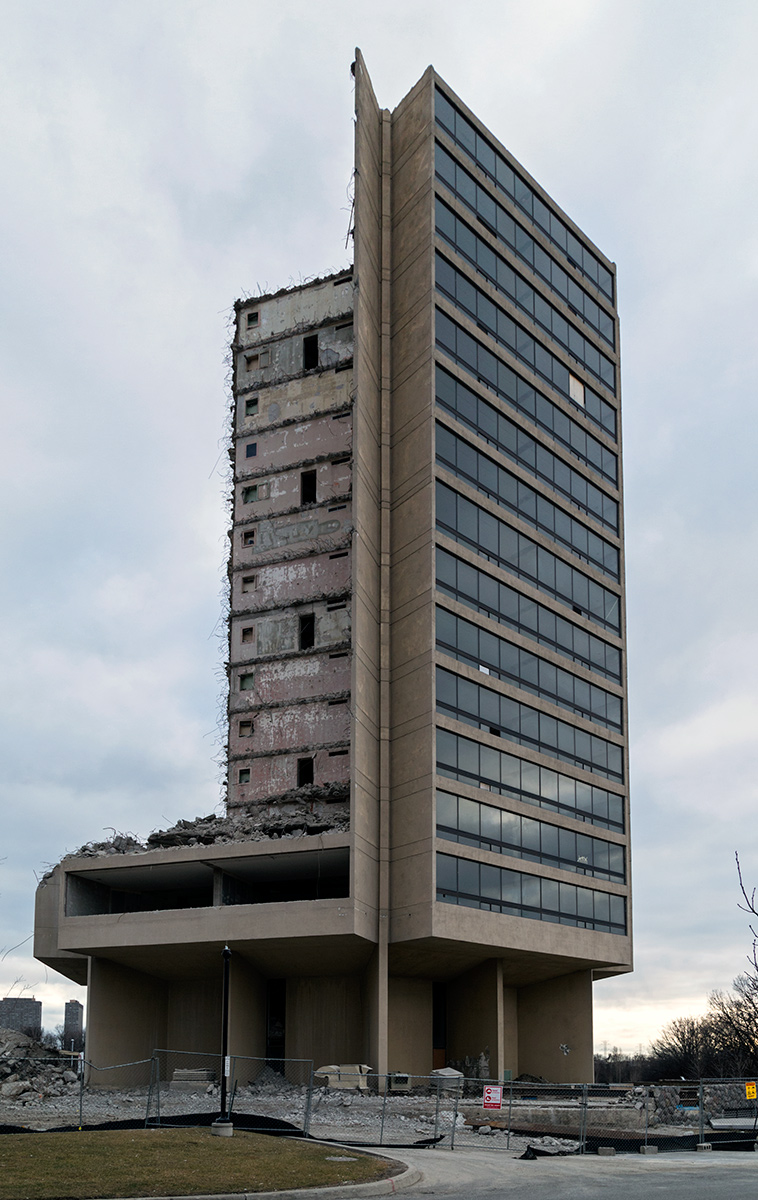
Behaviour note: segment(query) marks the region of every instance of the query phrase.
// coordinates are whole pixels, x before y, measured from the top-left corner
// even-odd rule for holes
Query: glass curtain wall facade
[[[437,838],[469,849],[463,858],[451,846],[437,851],[437,902],[624,936],[628,930],[628,835],[618,337],[614,275],[595,252],[438,84],[435,88],[434,217],[435,236],[436,576]],[[480,789],[479,799],[457,793],[447,779]],[[521,812],[523,804],[543,809],[539,818]],[[532,864],[528,874],[516,868],[515,858]]]

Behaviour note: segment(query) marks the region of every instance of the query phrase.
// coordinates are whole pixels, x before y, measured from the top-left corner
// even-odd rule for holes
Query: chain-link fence
[[[355,1145],[378,1146],[453,1146],[460,1086],[459,1078],[451,1079],[395,1073],[381,1075],[356,1066],[314,1075],[309,1131],[312,1137],[336,1140]]]
[[[270,1059],[213,1054],[159,1049],[153,1053],[152,1073],[146,1117],[147,1124],[175,1125],[196,1124],[198,1115],[219,1116],[223,1099],[225,1113],[249,1129],[265,1132],[286,1131],[307,1133],[312,1090],[312,1060]],[[221,1095],[225,1072],[225,1098]]]
[[[147,1059],[102,1067],[79,1056],[15,1057],[0,1060],[0,1128],[82,1128],[147,1125],[190,1126],[209,1124],[224,1111],[238,1126],[263,1132],[291,1134],[366,1146],[423,1146],[456,1149],[501,1149],[512,1153],[648,1152],[704,1149],[742,1150],[758,1148],[758,1104],[754,1080],[667,1081],[655,1084],[564,1085],[466,1078],[458,1074],[422,1076],[401,1073],[377,1074],[362,1066],[338,1067],[314,1073],[311,1060],[269,1059],[160,1049]]]
[[[499,1149],[524,1152],[528,1146],[538,1146],[552,1153],[576,1153],[582,1151],[586,1120],[586,1098],[584,1085],[555,1085],[516,1081],[503,1083],[496,1080],[466,1079],[462,1081],[454,1148],[482,1149]]]
[[[754,1096],[755,1082],[745,1080],[691,1081],[637,1085],[580,1085],[561,1087],[544,1084],[507,1083],[497,1088],[501,1096],[501,1109],[484,1108],[482,1081],[465,1080],[458,1112],[464,1119],[463,1128],[456,1131],[455,1146],[478,1146],[480,1134],[487,1133],[487,1148],[519,1149],[526,1143],[552,1153],[635,1152],[651,1153],[702,1149],[723,1150],[752,1150],[758,1146],[758,1107]],[[465,1093],[477,1089],[482,1099],[476,1104],[467,1103]]]
[[[153,1059],[101,1067],[86,1061],[83,1055],[60,1055],[55,1057],[6,1059],[0,1066],[0,1100],[0,1124],[24,1127],[38,1125],[49,1128],[69,1128],[102,1125],[144,1123]]]

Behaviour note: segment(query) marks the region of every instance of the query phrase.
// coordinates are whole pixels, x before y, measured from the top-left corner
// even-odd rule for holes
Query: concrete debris
[[[326,832],[341,832],[349,830],[349,783],[334,782],[321,785],[307,785],[231,811],[227,816],[210,815],[189,820],[180,819],[171,829],[155,831],[143,842],[131,834],[116,833],[107,841],[91,842],[64,856],[63,860],[82,857],[101,857],[119,854],[143,854],[160,849],[222,844],[317,835]]]
[[[581,1142],[572,1140],[555,1138],[548,1136],[536,1138],[530,1138],[525,1152],[518,1157],[528,1160],[544,1157],[553,1157],[579,1154],[581,1147]],[[603,1154],[603,1148],[598,1148],[598,1154]],[[609,1152],[615,1154],[615,1149]]]
[[[258,1095],[268,1094],[273,1095],[282,1094],[299,1090],[299,1085],[290,1082],[283,1075],[267,1065],[259,1072],[254,1081],[249,1084],[249,1091]]]
[[[236,300],[234,304],[235,315],[249,307],[255,307],[263,302],[286,296],[294,288],[291,280],[287,285],[273,292],[265,292],[261,291],[256,295]],[[348,283],[352,283],[353,272],[351,266],[342,270],[321,276],[307,276],[299,281],[297,285],[298,288],[312,287],[339,280]]]
[[[4,1029],[0,1029],[0,1060],[4,1061],[11,1058],[15,1052],[19,1052],[18,1057],[34,1057],[34,1049],[38,1048],[41,1054],[44,1049],[30,1037],[19,1031]]]
[[[78,1077],[70,1068],[70,1057],[60,1055],[25,1035],[11,1030],[0,1029],[0,1100],[23,1104],[58,1096],[69,1096],[71,1092],[78,1093]]]
[[[529,1129],[520,1129],[511,1125],[488,1116],[486,1123],[465,1124],[462,1112],[456,1112],[455,1096],[433,1086],[408,1093],[342,1092],[324,1087],[315,1089],[309,1099],[306,1081],[293,1082],[266,1065],[251,1083],[241,1082],[234,1092],[234,1112],[240,1114],[254,1114],[288,1122],[301,1129],[310,1110],[310,1133],[315,1137],[366,1145],[379,1143],[380,1132],[386,1145],[410,1144],[441,1137],[440,1145],[449,1147],[453,1130],[458,1149],[485,1147],[516,1158],[531,1147],[534,1154],[571,1154],[580,1148],[579,1138],[561,1130],[557,1110],[548,1103],[530,1118]],[[0,1123],[42,1129],[78,1123],[80,1101],[84,1125],[146,1117],[157,1113],[158,1096],[145,1085],[115,1089],[86,1083],[80,1098],[79,1082],[65,1083],[65,1071],[73,1075],[65,1061],[40,1062],[18,1057],[14,1047],[10,1058],[3,1057],[3,1037],[0,1032]],[[160,1081],[160,1114],[165,1120],[198,1113],[219,1113],[220,1087],[201,1078],[195,1081],[196,1091],[177,1091],[172,1078]],[[616,1122],[602,1129],[609,1137],[618,1126]],[[17,1048],[23,1053],[30,1047],[22,1045]],[[672,1136],[682,1130],[670,1127]]]
[[[10,1099],[15,1099],[26,1092],[32,1090],[32,1085],[30,1081],[26,1080],[9,1080],[0,1087],[0,1094],[3,1098]]]

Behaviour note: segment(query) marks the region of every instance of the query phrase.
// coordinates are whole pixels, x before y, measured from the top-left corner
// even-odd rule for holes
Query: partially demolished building
[[[430,69],[392,113],[379,109],[360,53],[356,59],[354,267],[308,284],[237,304],[234,346],[234,509],[230,559],[228,814],[62,861],[38,891],[35,954],[88,989],[87,1054],[100,1064],[144,1057],[157,1045],[217,1052],[220,1034],[220,951],[227,942],[233,953],[229,1048],[235,1054],[368,1063],[375,1069],[419,1073],[486,1053],[492,1077],[525,1072],[559,1081],[592,1079],[592,981],[631,969],[618,335],[614,267]]]

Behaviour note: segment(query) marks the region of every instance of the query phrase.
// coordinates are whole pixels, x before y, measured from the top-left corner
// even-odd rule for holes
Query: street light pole
[[[229,1059],[228,1054],[229,1008],[229,989],[231,952],[228,946],[225,946],[222,953],[223,959],[222,1019],[222,1071],[220,1093],[220,1120],[224,1121],[228,1120],[227,1111],[227,1087]]]

